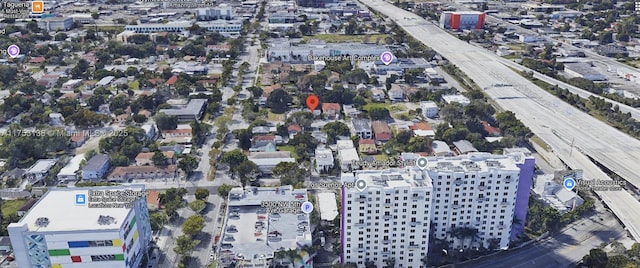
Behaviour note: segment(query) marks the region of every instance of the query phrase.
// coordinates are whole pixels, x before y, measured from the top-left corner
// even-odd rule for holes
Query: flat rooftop
[[[119,229],[121,223],[125,220],[131,209],[123,208],[89,208],[88,205],[75,205],[76,194],[84,194],[87,198],[89,190],[126,190],[141,191],[145,189],[144,185],[132,185],[130,186],[96,187],[70,188],[58,188],[50,189],[24,216],[18,223],[12,223],[11,225],[21,225],[26,224],[29,231],[49,232],[64,231],[95,230],[106,230]],[[114,218],[114,224],[99,224],[98,220],[100,216],[109,216]],[[40,218],[48,218],[49,222],[47,226],[40,226],[36,225],[36,220]]]
[[[255,263],[259,263],[273,257],[275,251],[296,249],[301,245],[311,245],[311,236],[309,215],[302,212],[298,204],[308,200],[306,188],[294,190],[290,185],[281,187],[253,187],[246,190],[235,188],[230,192],[228,204],[228,214],[223,233],[221,237],[220,258],[223,263],[227,260],[237,258]],[[296,206],[297,213],[270,213],[261,206],[263,201],[293,201]]]
[[[343,183],[352,183],[356,180],[366,180],[368,188],[374,186],[384,188],[411,187],[432,188],[432,180],[427,176],[422,176],[422,172],[417,166],[409,166],[411,167],[397,168],[393,168],[378,170],[359,170],[355,171],[355,176],[348,173],[344,173],[340,176]]]

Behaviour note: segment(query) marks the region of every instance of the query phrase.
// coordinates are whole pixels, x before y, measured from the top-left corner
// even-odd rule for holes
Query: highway
[[[635,120],[640,120],[640,110],[622,103],[598,95],[548,76],[542,74],[512,61],[501,57],[495,57],[498,59],[504,64],[515,69],[520,71],[525,70],[529,72],[533,72],[535,78],[536,78],[552,85],[558,85],[558,87],[569,90],[570,92],[578,95],[582,98],[587,98],[591,96],[594,96],[605,99],[606,101],[619,106],[621,112],[630,113]],[[510,28],[516,29],[518,33],[523,33],[538,36],[551,43],[562,43],[563,47],[578,51],[584,52],[589,58],[595,62],[598,62],[607,66],[612,66],[618,68],[636,69],[619,62],[614,59],[600,55],[588,49],[580,48],[558,40],[547,37],[529,29],[524,28],[520,26],[501,19],[491,15],[487,15],[487,22],[490,22],[504,25]],[[472,10],[469,8],[460,4],[453,4],[460,10]]]
[[[488,88],[485,93],[502,108],[514,112],[521,121],[553,148],[555,154],[574,169],[583,169],[586,179],[612,180],[583,154],[589,155],[635,186],[640,187],[640,166],[637,161],[640,157],[640,141],[627,135],[556,98],[504,65],[499,57],[491,52],[471,45],[454,37],[438,27],[416,15],[379,0],[360,0],[366,5],[391,18],[409,34],[434,50],[455,65],[482,88]],[[597,193],[629,230],[635,240],[640,241],[640,203],[627,191],[610,192],[598,191]],[[494,83],[509,84],[513,87],[491,87]]]

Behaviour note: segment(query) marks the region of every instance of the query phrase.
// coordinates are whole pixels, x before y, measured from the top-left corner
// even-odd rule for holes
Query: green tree
[[[208,190],[205,188],[197,188],[195,191],[195,195],[196,199],[206,201],[208,198],[210,194],[209,190]]]
[[[388,109],[383,107],[375,107],[370,109],[369,109],[368,113],[371,120],[385,120],[391,118],[390,113]]]
[[[348,126],[342,122],[338,121],[332,121],[323,126],[322,129],[325,133],[326,132],[329,139],[328,143],[333,144],[331,143],[335,143],[337,136],[350,136],[350,131]]]
[[[260,170],[257,165],[253,162],[249,160],[245,160],[237,166],[236,167],[232,169],[233,174],[240,180],[243,186],[246,186],[248,181],[255,181],[255,180],[257,176],[260,172]]]
[[[220,162],[224,163],[228,165],[229,165],[230,169],[233,169],[242,163],[247,160],[247,158],[241,150],[237,149],[235,150],[229,151],[224,153],[220,159]]]
[[[165,155],[161,152],[159,151],[155,151],[151,159],[154,165],[161,166],[165,165],[167,164],[168,160]]]
[[[249,150],[251,147],[251,142],[252,134],[250,130],[248,129],[238,129],[233,131],[235,138],[239,140],[239,147],[243,150]]]
[[[151,227],[153,231],[158,231],[162,229],[163,225],[167,223],[168,221],[168,217],[166,213],[164,212],[158,212],[156,213],[150,213],[150,221]]]
[[[195,157],[191,155],[187,155],[178,163],[178,167],[184,171],[187,175],[191,175],[196,168],[198,167],[198,159]]]
[[[189,235],[182,235],[176,238],[176,247],[174,247],[174,252],[175,252],[180,255],[186,256],[190,255],[195,248],[201,241],[192,239]]]
[[[608,258],[606,253],[600,249],[591,249],[588,255],[584,256],[583,259],[583,264],[590,268],[597,268],[606,267],[606,266],[608,262]]]
[[[221,184],[223,185],[219,186],[217,190],[219,195],[223,198],[226,199],[228,198],[229,193],[233,188],[233,186],[226,184]]]
[[[289,104],[293,100],[291,96],[285,91],[281,89],[277,89],[272,92],[267,99],[266,106],[271,109],[272,113],[281,114],[287,111]]]
[[[310,172],[298,164],[294,162],[281,162],[274,167],[272,171],[274,177],[280,180],[281,185],[291,185],[297,188],[299,188],[308,176],[309,178]]]
[[[172,130],[177,128],[178,121],[176,116],[170,116],[163,113],[158,113],[155,118],[156,126],[157,124],[158,129],[163,130]]]
[[[182,229],[183,233],[192,237],[200,233],[204,227],[205,223],[205,219],[202,216],[198,215],[194,215],[189,217],[185,220],[185,221],[182,227]]]
[[[190,203],[189,204],[189,208],[192,210],[197,213],[201,213],[206,207],[206,202],[202,200],[195,200]]]

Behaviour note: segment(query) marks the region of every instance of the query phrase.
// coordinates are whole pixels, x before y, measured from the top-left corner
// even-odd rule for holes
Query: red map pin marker
[[[319,100],[317,96],[315,95],[309,95],[306,99],[306,103],[309,109],[313,112],[317,107],[319,103]]]

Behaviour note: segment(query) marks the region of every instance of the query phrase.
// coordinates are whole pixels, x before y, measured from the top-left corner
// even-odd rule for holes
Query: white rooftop
[[[81,154],[74,156],[64,168],[62,168],[58,174],[58,176],[70,176],[76,174],[76,172],[80,169],[80,165],[83,160],[85,160],[84,154]]]
[[[29,174],[35,174],[48,172],[57,162],[57,160],[55,159],[40,159],[32,166],[30,168],[26,173]]]
[[[354,161],[359,161],[360,159],[357,150],[354,148],[349,148],[347,149],[341,149],[339,152],[340,159],[342,163],[346,163]]]
[[[323,192],[317,194],[320,213],[321,220],[329,221],[333,221],[339,214],[337,204],[336,197],[335,193],[329,192]]]
[[[21,225],[26,224],[29,231],[49,232],[62,231],[97,230],[110,230],[120,228],[121,224],[126,218],[131,210],[127,208],[89,208],[88,205],[75,205],[76,194],[84,194],[87,198],[89,190],[126,190],[141,191],[145,189],[143,185],[132,185],[130,186],[100,187],[74,188],[54,188],[49,190],[24,216],[18,223],[11,224]],[[114,223],[106,225],[98,223],[99,216],[104,216],[114,217]],[[48,218],[49,222],[47,226],[40,226],[36,225],[36,220],[40,218]]]

